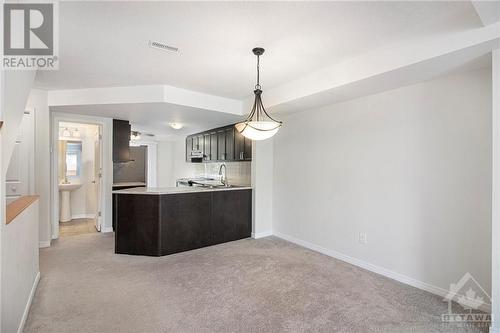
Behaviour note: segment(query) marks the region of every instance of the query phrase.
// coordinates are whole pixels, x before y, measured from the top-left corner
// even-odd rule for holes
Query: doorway
[[[57,173],[58,203],[58,236],[65,237],[100,232],[102,223],[101,204],[102,190],[102,125],[96,124],[67,121],[58,121],[54,130],[57,134],[57,144],[55,148],[57,152]]]

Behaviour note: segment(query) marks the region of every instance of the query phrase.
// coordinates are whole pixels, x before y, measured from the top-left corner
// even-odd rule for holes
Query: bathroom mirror
[[[61,168],[59,169],[61,170],[60,175],[61,181],[67,182],[69,178],[78,178],[81,174],[82,141],[63,140],[59,140],[59,152]]]

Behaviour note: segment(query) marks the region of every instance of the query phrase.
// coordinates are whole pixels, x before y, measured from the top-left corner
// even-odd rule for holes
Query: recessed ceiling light
[[[148,43],[151,48],[153,48],[161,50],[174,52],[178,52],[178,48],[173,46],[168,45],[157,41],[151,41],[150,39],[149,43]]]
[[[136,140],[140,140],[141,136],[141,133],[137,131],[131,131],[130,139],[134,141]]]
[[[176,123],[172,122],[168,124],[171,128],[178,130],[184,127],[183,126],[183,125],[179,123]]]

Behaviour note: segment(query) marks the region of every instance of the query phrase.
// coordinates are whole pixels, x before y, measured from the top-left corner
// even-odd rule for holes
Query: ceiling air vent
[[[163,50],[165,51],[178,52],[178,48],[171,46],[165,44],[157,41],[149,41],[149,46],[153,48]]]

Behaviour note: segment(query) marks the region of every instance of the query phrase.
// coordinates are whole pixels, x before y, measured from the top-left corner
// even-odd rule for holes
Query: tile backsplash
[[[240,185],[251,185],[251,162],[230,162],[226,164],[226,176],[229,184]],[[219,178],[219,168],[222,163],[215,162],[213,163],[193,163],[195,170],[196,176],[215,178]]]

